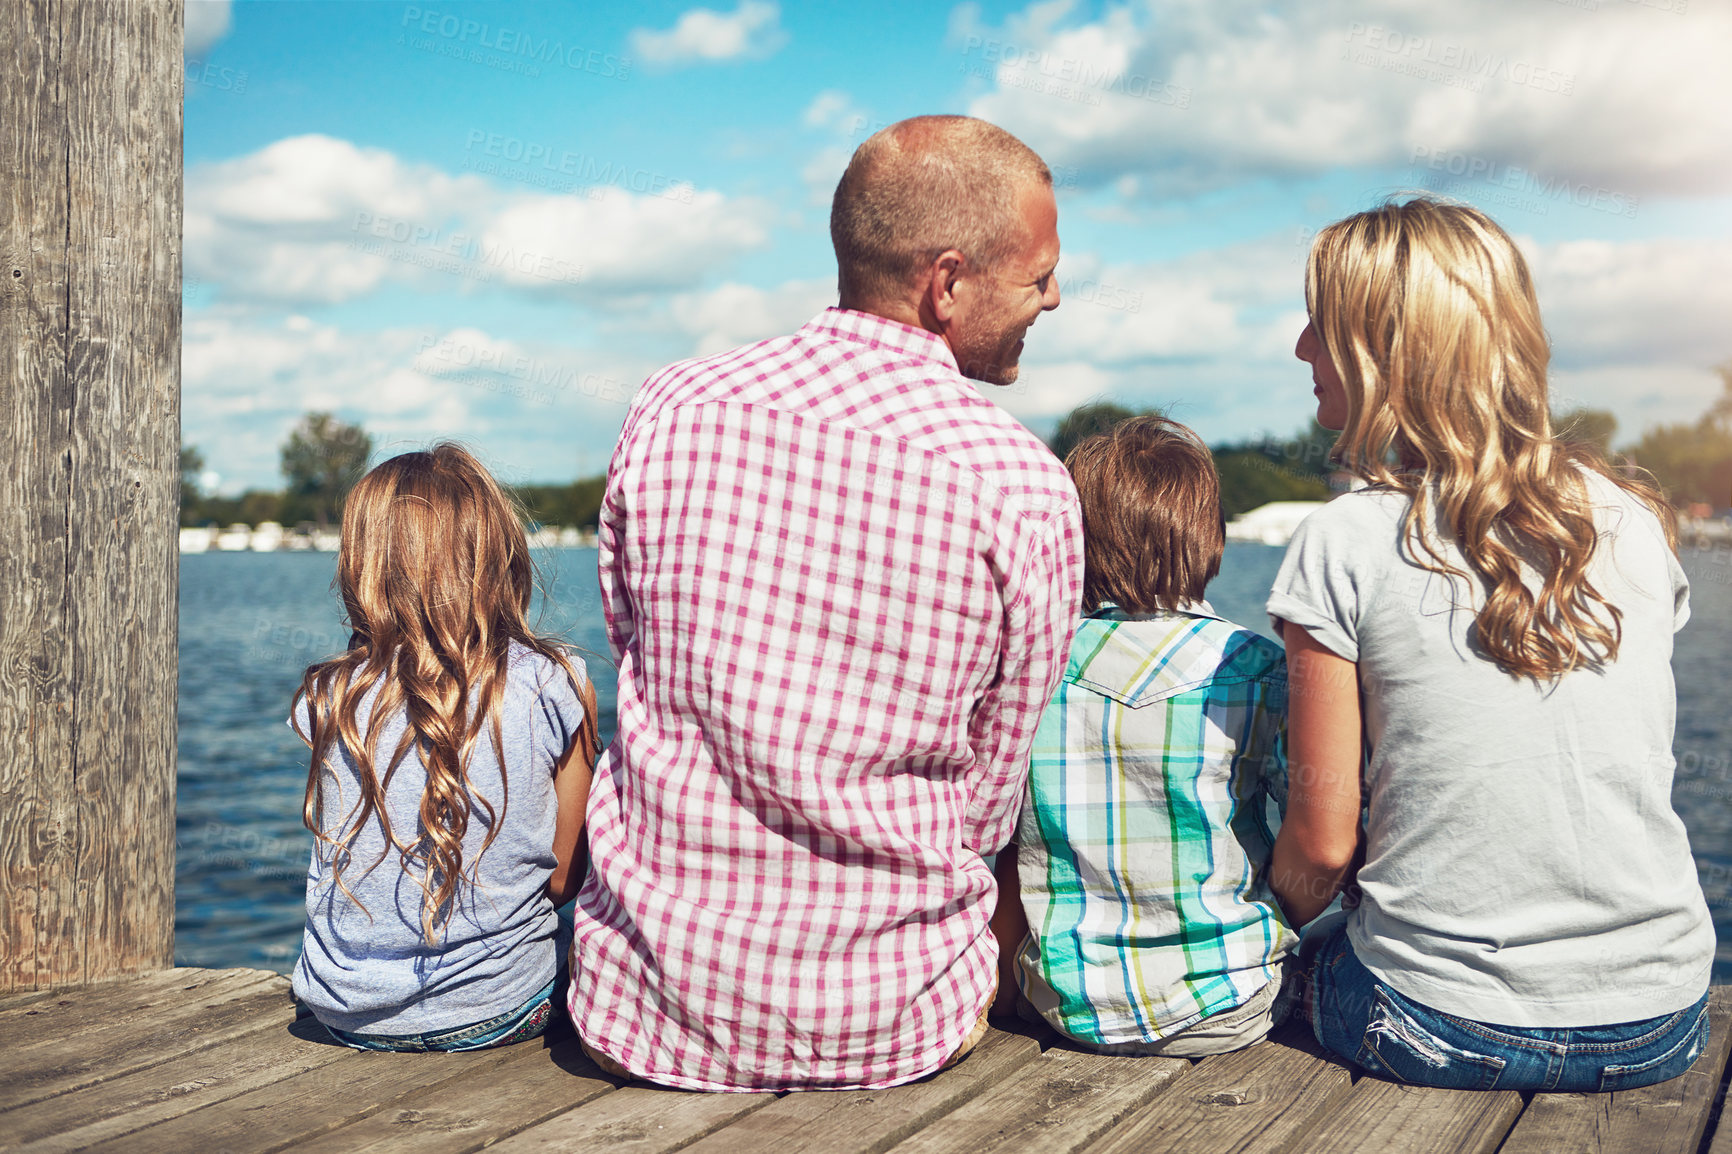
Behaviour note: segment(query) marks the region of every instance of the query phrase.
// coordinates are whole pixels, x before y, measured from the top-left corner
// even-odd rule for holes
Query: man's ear
[[[958,308],[958,288],[966,261],[960,250],[950,249],[939,254],[928,268],[924,286],[923,304],[937,322],[946,327],[951,322]]]

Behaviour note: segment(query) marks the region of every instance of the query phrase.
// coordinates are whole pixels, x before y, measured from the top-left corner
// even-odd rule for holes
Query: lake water
[[[300,822],[307,766],[306,749],[285,723],[290,701],[306,665],[344,646],[339,604],[331,589],[335,555],[314,553],[207,553],[181,557],[179,766],[176,955],[178,965],[291,969],[299,949],[310,838]],[[1719,936],[1715,981],[1732,981],[1732,717],[1726,689],[1732,678],[1732,550],[1686,551],[1684,563],[1693,585],[1693,619],[1677,639],[1674,665],[1678,688],[1676,807],[1687,825]],[[595,654],[606,654],[593,548],[540,552],[550,591],[538,625]],[[1268,632],[1262,605],[1283,550],[1259,545],[1229,544],[1220,577],[1209,588],[1215,609],[1236,622]],[[611,664],[590,660],[598,691],[604,740],[612,737],[616,688]]]

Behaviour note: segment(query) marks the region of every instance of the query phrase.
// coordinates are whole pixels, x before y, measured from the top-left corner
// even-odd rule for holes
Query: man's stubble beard
[[[966,332],[958,335],[955,349],[959,370],[968,378],[1000,386],[1012,385],[1018,377],[1020,365],[1017,344],[1026,332],[1026,326],[1011,340],[1000,326],[1002,316],[984,319],[981,325],[984,332]]]

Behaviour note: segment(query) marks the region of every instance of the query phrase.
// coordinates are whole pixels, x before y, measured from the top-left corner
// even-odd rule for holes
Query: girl
[[[1671,516],[1655,493],[1553,435],[1546,392],[1548,348],[1527,266],[1507,234],[1477,210],[1420,198],[1353,216],[1320,232],[1307,265],[1308,323],[1295,354],[1312,365],[1319,422],[1341,432],[1334,454],[1369,486],[1338,498],[1305,521],[1289,546],[1268,605],[1287,642],[1290,683],[1290,804],[1273,852],[1273,886],[1296,926],[1318,916],[1342,885],[1359,848],[1358,907],[1323,937],[1312,966],[1311,1023],[1321,1045],[1374,1073],[1437,1087],[1600,1092],[1650,1084],[1685,1072],[1707,1041],[1706,992],[1716,942],[1682,823],[1672,809],[1672,634],[1687,619],[1687,583],[1674,554]],[[1360,844],[1361,760],[1369,816]]]
[[[345,503],[337,581],[352,630],[349,651],[306,670],[290,723],[312,749],[303,819],[316,838],[307,890],[307,921],[293,991],[340,1042],[362,1049],[461,1050],[508,1044],[541,1034],[552,1014],[557,956],[555,908],[572,898],[581,880],[579,844],[597,741],[594,692],[581,661],[528,630],[533,575],[524,532],[511,502],[486,470],[463,448],[446,443],[388,460],[361,479]]]

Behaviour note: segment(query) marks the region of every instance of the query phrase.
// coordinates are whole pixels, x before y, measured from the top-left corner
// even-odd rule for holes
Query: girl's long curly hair
[[[1598,538],[1583,469],[1597,471],[1653,509],[1675,551],[1675,520],[1655,487],[1613,469],[1590,447],[1560,441],[1552,429],[1547,386],[1548,345],[1527,263],[1509,236],[1486,215],[1468,206],[1419,197],[1354,215],[1325,228],[1316,236],[1306,267],[1306,302],[1313,326],[1345,386],[1349,415],[1333,452],[1347,471],[1411,498],[1403,533],[1413,556],[1434,573],[1469,577],[1442,555],[1436,531],[1450,533],[1485,593],[1473,627],[1482,653],[1512,674],[1542,680],[1617,657],[1622,615],[1588,577]],[[1538,574],[1537,592],[1523,573]]]
[[[513,641],[560,663],[580,695],[585,685],[560,647],[533,634],[526,621],[536,577],[517,508],[485,468],[458,444],[444,443],[389,459],[363,477],[346,499],[336,580],[351,630],[348,651],[308,667],[296,696],[307,700],[311,731],[301,735],[313,749],[302,818],[328,856],[336,884],[354,900],[343,879],[354,837],[372,820],[379,824],[387,849],[366,870],[375,869],[394,848],[404,873],[422,888],[421,922],[424,941],[433,944],[465,878],[463,840],[478,809],[487,831],[477,859],[496,837],[508,799],[501,795],[497,805],[471,790],[467,765],[485,727],[504,768],[500,715]],[[412,748],[426,770],[416,830],[393,830],[384,801],[388,787]],[[324,795],[327,760],[338,746],[354,760],[360,793],[339,823],[321,821],[327,806],[341,803]],[[402,714],[408,724],[393,750],[378,747],[389,720]],[[594,719],[586,715],[583,736],[595,745]],[[357,708],[377,688],[363,726]]]

